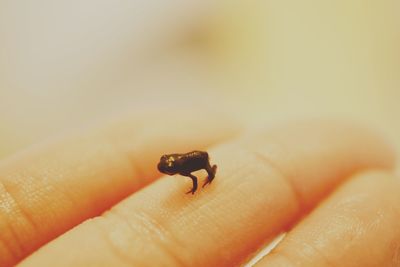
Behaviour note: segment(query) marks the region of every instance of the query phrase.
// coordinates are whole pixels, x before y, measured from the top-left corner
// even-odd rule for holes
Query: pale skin
[[[394,152],[382,138],[369,130],[347,123],[318,121],[289,123],[249,136],[242,136],[227,119],[202,112],[188,113],[175,118],[179,127],[173,127],[156,113],[142,118],[134,116],[110,126],[61,139],[15,156],[3,162],[0,167],[0,266],[11,266],[17,263],[24,267],[35,266],[238,266],[264,244],[282,231],[288,231],[287,237],[255,266],[400,266],[400,182],[392,172],[394,165]],[[191,184],[186,178],[160,175],[156,167],[159,156],[170,151],[187,151],[204,148],[218,167],[218,173],[211,185],[194,195],[181,193]]]

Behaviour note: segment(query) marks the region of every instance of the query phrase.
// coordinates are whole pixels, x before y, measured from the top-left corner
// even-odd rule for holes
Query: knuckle
[[[292,178],[289,173],[288,173],[282,169],[282,167],[277,164],[273,158],[269,158],[266,154],[255,150],[250,150],[251,154],[266,168],[273,170],[279,176],[280,182],[286,185],[289,189],[295,204],[297,210],[299,211],[306,205],[304,202],[304,198],[299,190],[297,186],[292,180]]]

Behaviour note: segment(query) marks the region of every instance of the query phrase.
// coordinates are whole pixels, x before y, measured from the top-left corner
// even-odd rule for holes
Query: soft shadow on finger
[[[191,186],[191,180],[183,177],[164,177],[156,182],[120,203],[102,216],[86,222],[44,247],[21,264],[21,266],[44,266],[48,265],[65,266],[130,266],[234,266],[240,264],[253,253],[268,239],[285,230],[347,177],[353,173],[367,168],[391,168],[393,164],[393,153],[383,140],[366,129],[351,125],[337,122],[306,122],[291,124],[267,131],[259,135],[233,141],[216,147],[209,151],[211,163],[218,165],[218,172],[213,182],[193,195],[184,194]]]

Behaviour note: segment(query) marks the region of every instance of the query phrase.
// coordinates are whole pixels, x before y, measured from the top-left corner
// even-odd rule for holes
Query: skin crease
[[[294,225],[300,218],[350,176],[356,172],[373,168],[392,169],[394,160],[393,152],[389,146],[376,135],[363,128],[340,122],[315,122],[293,123],[274,128],[252,136],[244,137],[219,145],[207,150],[213,160],[219,167],[219,171],[211,186],[207,187],[194,196],[181,193],[189,185],[187,180],[168,176],[163,177],[144,189],[128,197],[100,216],[84,222],[42,248],[22,262],[19,266],[236,266],[242,263],[270,238]],[[368,240],[369,231],[363,233]]]

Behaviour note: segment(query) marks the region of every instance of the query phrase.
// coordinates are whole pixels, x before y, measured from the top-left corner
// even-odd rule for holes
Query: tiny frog
[[[203,187],[208,184],[211,183],[215,176],[217,167],[216,165],[211,166],[209,162],[209,156],[207,152],[197,151],[193,151],[183,154],[172,154],[164,155],[160,158],[160,162],[158,164],[158,170],[162,173],[170,175],[178,174],[192,178],[193,185],[192,189],[187,192],[187,194],[190,193],[194,194],[197,189],[197,177],[191,174],[192,172],[204,169],[207,171],[208,175],[207,180],[204,184]]]

